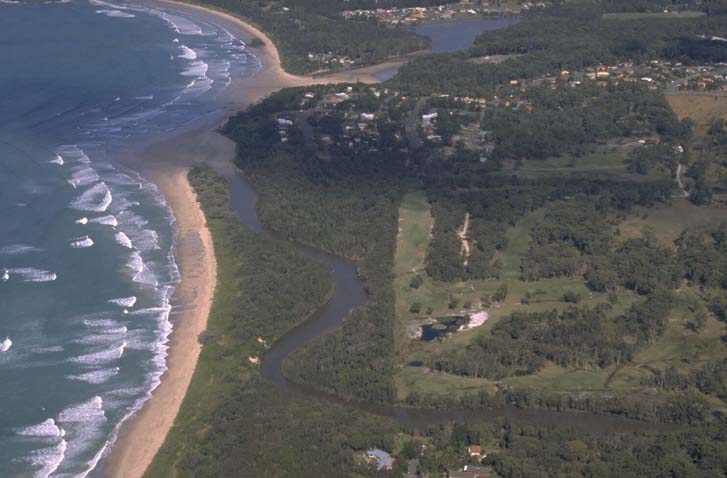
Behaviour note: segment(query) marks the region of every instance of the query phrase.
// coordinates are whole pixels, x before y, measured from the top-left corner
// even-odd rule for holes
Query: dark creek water
[[[283,362],[290,354],[304,346],[312,340],[333,330],[343,322],[351,310],[364,304],[367,299],[365,291],[353,264],[336,256],[302,245],[297,245],[298,249],[307,256],[323,262],[331,269],[335,287],[334,294],[326,305],[314,316],[289,332],[270,347],[261,364],[261,374],[264,379],[278,386],[293,397],[321,400],[353,407],[366,412],[391,418],[408,429],[422,430],[429,426],[451,422],[477,423],[506,418],[514,422],[528,423],[546,426],[560,426],[594,432],[619,432],[669,430],[673,425],[649,423],[617,416],[538,410],[525,410],[513,407],[505,407],[493,409],[457,410],[422,409],[341,399],[307,386],[291,382],[283,375]],[[227,172],[231,193],[231,208],[238,216],[243,225],[262,234],[267,234],[256,213],[257,195],[243,175],[236,172]]]

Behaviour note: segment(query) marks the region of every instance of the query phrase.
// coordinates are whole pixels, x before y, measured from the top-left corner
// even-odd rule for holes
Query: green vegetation
[[[724,476],[724,420],[710,414],[726,406],[727,230],[723,224],[727,186],[727,117],[720,99],[663,95],[670,80],[686,77],[691,66],[727,60],[727,44],[709,38],[723,34],[727,23],[716,2],[605,0],[601,2],[565,2],[532,14],[515,27],[481,34],[472,50],[455,54],[422,56],[403,67],[398,77],[381,85],[336,85],[282,90],[230,120],[225,130],[242,152],[237,161],[259,193],[259,218],[276,235],[352,259],[368,293],[368,302],[351,313],[340,328],[291,355],[284,368],[288,378],[341,397],[446,409],[512,405],[523,408],[596,412],[685,425],[676,432],[631,435],[518,427],[508,423],[434,427],[418,438],[396,433],[389,423],[352,412],[344,424],[339,405],[282,400],[278,391],[262,383],[246,357],[263,353],[253,335],[214,335],[199,372],[178,427],[159,459],[159,470],[196,462],[225,476],[217,448],[246,456],[235,447],[249,444],[243,422],[291,436],[265,451],[283,456],[254,455],[280,467],[254,469],[285,477],[299,441],[315,442],[322,466],[303,470],[330,476],[332,448],[343,450],[335,475],[367,476],[354,457],[366,446],[377,445],[400,454],[394,477],[402,473],[405,458],[418,457],[423,476],[438,476],[469,461],[466,445],[481,444],[489,451],[484,461],[501,477]],[[315,266],[275,240],[269,262],[287,257],[288,268],[270,272],[290,295],[283,323],[273,320],[260,333],[268,342],[311,312],[324,296],[327,284]],[[302,58],[309,27],[337,23],[341,4],[324,11],[306,1],[242,5],[282,42],[288,58]],[[293,34],[273,14],[284,4],[298,17],[299,47],[284,47]],[[223,347],[232,386],[224,389],[213,373]],[[378,33],[382,26],[363,22],[351,31],[347,42]],[[242,286],[225,310],[267,306],[246,301]],[[252,234],[249,248],[233,254],[260,254],[262,241]],[[469,320],[485,313],[487,321],[468,329]],[[247,313],[236,317],[245,324],[258,320]],[[277,301],[277,288],[259,294]],[[426,341],[416,335],[425,329],[433,334]],[[346,35],[333,26],[325,35]],[[227,321],[224,334],[239,331]],[[203,401],[211,392],[225,399]],[[220,426],[211,435],[202,424]],[[236,230],[225,221],[224,232]]]
[[[609,20],[628,20],[651,19],[691,18],[699,17],[705,14],[704,12],[694,11],[666,12],[632,12],[610,13],[605,13],[602,18]]]
[[[380,62],[388,57],[401,55],[426,48],[429,44],[426,39],[403,30],[388,28],[368,21],[347,21],[341,15],[342,9],[365,8],[372,5],[380,6],[381,2],[370,0],[358,0],[354,2],[340,2],[332,0],[268,0],[264,1],[246,0],[193,0],[194,2],[226,11],[250,21],[272,38],[280,52],[283,65],[288,72],[301,74],[324,70],[331,70]]]
[[[229,209],[227,184],[208,167],[197,167],[190,172],[189,179],[198,195],[213,237],[218,265],[218,284],[207,330],[200,338],[203,348],[192,382],[174,426],[146,476],[153,477],[216,477],[271,476],[282,477],[305,476],[373,476],[372,471],[355,457],[370,445],[393,449],[396,428],[388,421],[349,410],[343,406],[293,398],[261,380],[258,367],[247,358],[264,354],[265,346],[258,338],[269,344],[308,316],[324,302],[331,284],[326,268],[304,257],[288,243],[261,236],[242,227]],[[315,453],[310,449],[315,442]]]

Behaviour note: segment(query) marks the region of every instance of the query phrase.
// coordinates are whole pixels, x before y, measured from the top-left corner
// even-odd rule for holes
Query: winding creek
[[[331,271],[335,289],[329,301],[313,316],[287,333],[271,346],[264,357],[261,366],[261,375],[267,381],[279,387],[293,397],[318,400],[350,406],[369,413],[393,419],[407,429],[422,430],[429,426],[452,422],[479,423],[505,418],[513,422],[550,426],[560,426],[594,432],[664,431],[678,427],[674,425],[646,422],[613,415],[601,415],[590,413],[522,409],[514,407],[488,408],[466,410],[426,409],[342,399],[304,385],[288,381],[283,372],[283,363],[290,354],[303,347],[311,341],[337,328],[346,318],[351,310],[364,304],[367,298],[363,284],[357,274],[355,265],[341,258],[307,246],[296,244],[297,249],[307,256],[326,264]],[[264,235],[269,234],[259,220],[256,209],[257,195],[248,181],[242,174],[231,168],[225,168],[222,172],[229,181],[232,211],[237,215],[244,226]]]

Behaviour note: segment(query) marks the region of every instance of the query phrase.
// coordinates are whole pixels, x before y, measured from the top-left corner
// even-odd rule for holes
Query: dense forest
[[[207,331],[199,338],[204,346],[191,385],[173,428],[146,477],[238,477],[261,476],[292,477],[340,476],[373,477],[373,471],[353,456],[372,446],[392,449],[396,428],[386,420],[364,415],[339,405],[291,398],[260,378],[258,365],[248,359],[264,354],[265,346],[258,338],[270,344],[296,324],[306,318],[324,302],[331,284],[328,272],[324,266],[304,257],[289,243],[262,236],[243,228],[229,209],[228,191],[226,181],[206,166],[194,168],[188,175],[202,206],[212,233],[218,264],[218,285]]]
[[[488,443],[493,451],[482,461],[502,478],[561,478],[574,477],[607,478],[617,477],[632,478],[656,478],[671,477],[708,478],[725,476],[727,461],[726,423],[721,419],[714,423],[677,432],[612,434],[608,433],[585,434],[574,430],[552,429],[508,423],[494,423],[488,426],[454,425],[431,428],[426,435],[432,445],[422,451],[421,468],[429,476],[434,476],[460,462],[459,458],[471,444]]]

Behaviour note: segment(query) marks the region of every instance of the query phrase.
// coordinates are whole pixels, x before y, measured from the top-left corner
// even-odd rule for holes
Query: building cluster
[[[382,144],[382,132],[378,129],[381,121],[391,125],[387,142],[389,147],[397,145],[403,138],[403,130],[389,118],[389,107],[400,105],[402,100],[398,91],[373,86],[355,90],[350,85],[319,95],[311,91],[304,94],[299,104],[300,110],[276,117],[280,142],[288,143],[290,136],[290,128],[295,126],[300,129],[307,146],[315,148],[323,155],[344,151],[347,155],[351,154],[379,152]],[[367,101],[362,101],[363,96],[367,97]]]
[[[715,66],[709,66],[693,67],[689,69],[686,76],[678,85],[678,90],[686,92],[701,92],[718,93],[727,91],[727,67],[723,64]]]
[[[314,62],[322,67],[327,67],[334,68],[342,66],[346,66],[350,67],[356,65],[356,60],[344,55],[338,55],[330,51],[325,53],[315,52],[309,52],[307,56],[309,61]]]
[[[712,92],[727,91],[727,65],[701,66],[689,66],[674,62],[655,61],[643,64],[624,62],[591,66],[575,71],[565,70],[533,79],[514,79],[500,86],[491,96],[461,96],[446,94],[436,94],[420,98],[407,97],[394,89],[381,86],[341,86],[323,93],[307,92],[300,101],[298,110],[276,118],[280,141],[284,143],[291,141],[291,128],[296,127],[302,131],[306,145],[317,150],[321,156],[333,157],[341,153],[351,157],[386,151],[414,152],[426,144],[432,148],[440,148],[446,158],[455,151],[454,146],[461,145],[468,150],[478,152],[477,158],[481,162],[487,162],[496,147],[489,132],[480,130],[480,115],[486,110],[506,109],[532,113],[537,107],[528,94],[529,88],[548,87],[555,91],[562,88],[575,88],[596,81],[600,86],[617,85],[623,83],[640,83],[653,90],[664,88],[668,89]],[[453,121],[460,124],[458,131],[452,132]]]
[[[358,19],[375,20],[381,23],[391,25],[412,25],[427,22],[437,22],[463,18],[497,15],[515,15],[534,8],[541,8],[545,6],[545,2],[490,1],[486,0],[479,1],[465,0],[460,2],[444,5],[424,7],[392,8],[349,10],[342,12],[344,18],[352,20]]]

